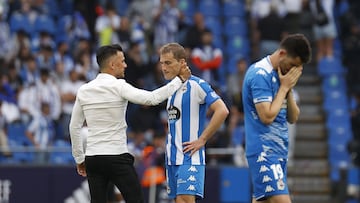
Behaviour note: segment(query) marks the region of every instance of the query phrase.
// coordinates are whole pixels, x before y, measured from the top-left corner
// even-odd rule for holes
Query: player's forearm
[[[295,123],[298,119],[300,112],[300,110],[297,104],[293,95],[292,91],[290,90],[287,96],[287,121],[290,123]]]

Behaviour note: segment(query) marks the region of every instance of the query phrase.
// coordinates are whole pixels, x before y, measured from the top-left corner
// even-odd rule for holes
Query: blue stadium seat
[[[199,2],[199,10],[205,17],[208,16],[220,16],[221,14],[221,5],[219,0],[202,0],[200,1]]]
[[[222,35],[223,31],[221,22],[219,18],[212,16],[208,16],[204,18],[205,23],[206,27],[208,27],[214,35]]]
[[[230,38],[227,39],[226,46],[226,54],[230,55],[228,56],[232,56],[235,54],[240,54],[246,56],[250,53],[250,44],[248,39],[242,36],[236,35],[235,35]]]
[[[28,145],[30,144],[30,140],[27,138],[25,134],[26,126],[25,124],[18,122],[14,123],[10,123],[7,127],[8,139],[14,141],[20,145]]]
[[[34,23],[34,31],[37,32],[32,35],[35,35],[41,32],[46,32],[52,35],[55,34],[55,29],[56,29],[54,20],[49,16],[45,15],[41,15],[37,17]]]
[[[66,15],[73,14],[75,10],[74,5],[74,1],[72,0],[61,0],[59,4],[59,6],[62,12],[62,15]],[[122,1],[124,0],[120,0]]]
[[[49,15],[54,19],[56,19],[63,15],[59,6],[59,1],[49,0],[45,0],[45,6],[47,7],[48,11],[48,15]]]
[[[222,51],[224,47],[224,41],[222,35],[214,34],[213,35],[213,42],[214,46],[221,49]]]
[[[129,0],[115,0],[117,1],[113,1],[113,3],[117,13],[119,14],[117,15],[124,16],[125,16],[129,6],[130,2]]]
[[[246,37],[248,33],[248,26],[246,20],[245,20],[240,17],[229,17],[225,19],[224,23],[224,27],[225,35],[229,37],[236,35]]]
[[[330,59],[325,57],[318,62],[317,70],[318,68],[318,74],[322,77],[332,74],[342,74],[346,73],[345,68],[343,67],[340,59],[335,57]]]
[[[22,14],[14,12],[10,17],[9,26],[10,24],[10,29],[12,33],[15,33],[21,30],[25,31],[28,35],[32,35],[34,29],[32,24],[28,18],[28,17]]]
[[[336,143],[329,145],[328,155],[329,157],[329,162],[332,167],[345,168],[349,167],[351,164],[351,159],[350,155],[347,150],[347,145],[345,144],[334,144]]]
[[[334,111],[334,109],[344,108],[348,109],[350,104],[346,92],[341,91],[337,90],[331,90],[324,92],[323,103],[323,109],[328,113],[330,113]]]
[[[237,64],[238,60],[239,60],[245,57],[246,58],[245,56],[241,54],[235,54],[237,53],[230,55],[230,58],[229,56],[226,64],[227,70],[228,75],[229,74],[232,74],[237,72]]]
[[[24,145],[13,140],[10,140],[8,141],[10,149],[12,152],[12,158],[15,163],[31,163],[34,159],[34,153],[30,151],[27,151],[28,148]]]
[[[197,10],[197,8],[196,1],[192,0],[178,0],[178,8],[183,12],[185,16],[189,16],[191,19],[193,15]]]
[[[244,17],[246,14],[245,4],[244,0],[224,0],[223,3],[223,15],[226,16],[233,16]]]
[[[347,88],[346,80],[344,75],[342,74],[337,74],[333,73],[322,77],[322,89],[325,94],[332,91],[332,90],[336,90],[344,92],[346,92]]]
[[[69,142],[64,140],[56,140],[53,145],[54,149],[54,151],[50,153],[50,163],[55,164],[73,164],[75,163],[71,153],[71,146]]]

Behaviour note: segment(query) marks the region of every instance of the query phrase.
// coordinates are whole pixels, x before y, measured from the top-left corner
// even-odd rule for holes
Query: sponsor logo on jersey
[[[272,187],[270,186],[272,185],[267,185],[265,189],[266,194],[267,193],[275,191],[276,190]]]
[[[259,173],[260,172],[265,172],[270,170],[267,166],[263,165],[260,167]]]
[[[272,177],[271,179],[268,175],[264,175],[263,178],[262,184],[263,183],[264,183],[272,181]]]
[[[193,172],[198,172],[197,168],[195,166],[192,166],[187,170]]]

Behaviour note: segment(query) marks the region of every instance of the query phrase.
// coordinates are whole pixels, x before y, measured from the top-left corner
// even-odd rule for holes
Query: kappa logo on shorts
[[[196,181],[196,180],[195,176],[192,175],[191,174],[187,180],[190,181],[194,181],[192,182]]]
[[[272,177],[271,179],[268,175],[264,175],[266,176],[263,176],[263,180],[262,183],[268,182],[272,181]]]
[[[193,185],[189,185],[189,187],[185,190],[195,191],[195,186]]]
[[[270,170],[267,166],[263,165],[260,167],[259,173],[260,172],[265,172]]]
[[[187,170],[193,172],[198,172],[197,168],[195,166],[192,166]]]
[[[266,193],[275,191],[275,189],[269,185],[267,185],[265,189],[265,191]]]

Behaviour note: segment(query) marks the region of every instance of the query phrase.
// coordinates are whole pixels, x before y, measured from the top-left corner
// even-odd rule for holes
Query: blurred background
[[[304,33],[311,42],[314,51],[311,63],[304,66],[304,73],[294,91],[302,111],[297,125],[289,125],[290,142],[288,180],[293,203],[354,203],[360,201],[360,33],[360,1],[354,0],[0,0],[0,189],[0,203],[48,202],[82,203],[89,202],[88,186],[85,179],[77,175],[74,161],[72,157],[68,126],[77,89],[97,75],[98,69],[95,59],[95,51],[99,46],[118,43],[124,48],[127,66],[125,79],[136,87],[152,90],[165,84],[158,61],[158,48],[169,42],[178,42],[186,48],[192,73],[207,80],[224,100],[230,110],[229,117],[220,129],[207,144],[207,160],[205,197],[200,203],[251,203],[251,189],[244,151],[244,138],[241,90],[244,74],[251,63],[275,51],[281,39],[288,34]],[[154,107],[130,104],[127,113],[129,150],[137,158],[135,163],[147,202],[152,203],[173,202],[167,199],[163,167],[164,147],[167,130],[167,115],[164,104]],[[109,202],[122,202],[120,193],[109,184]],[[85,140],[88,132],[84,125],[83,134]]]

